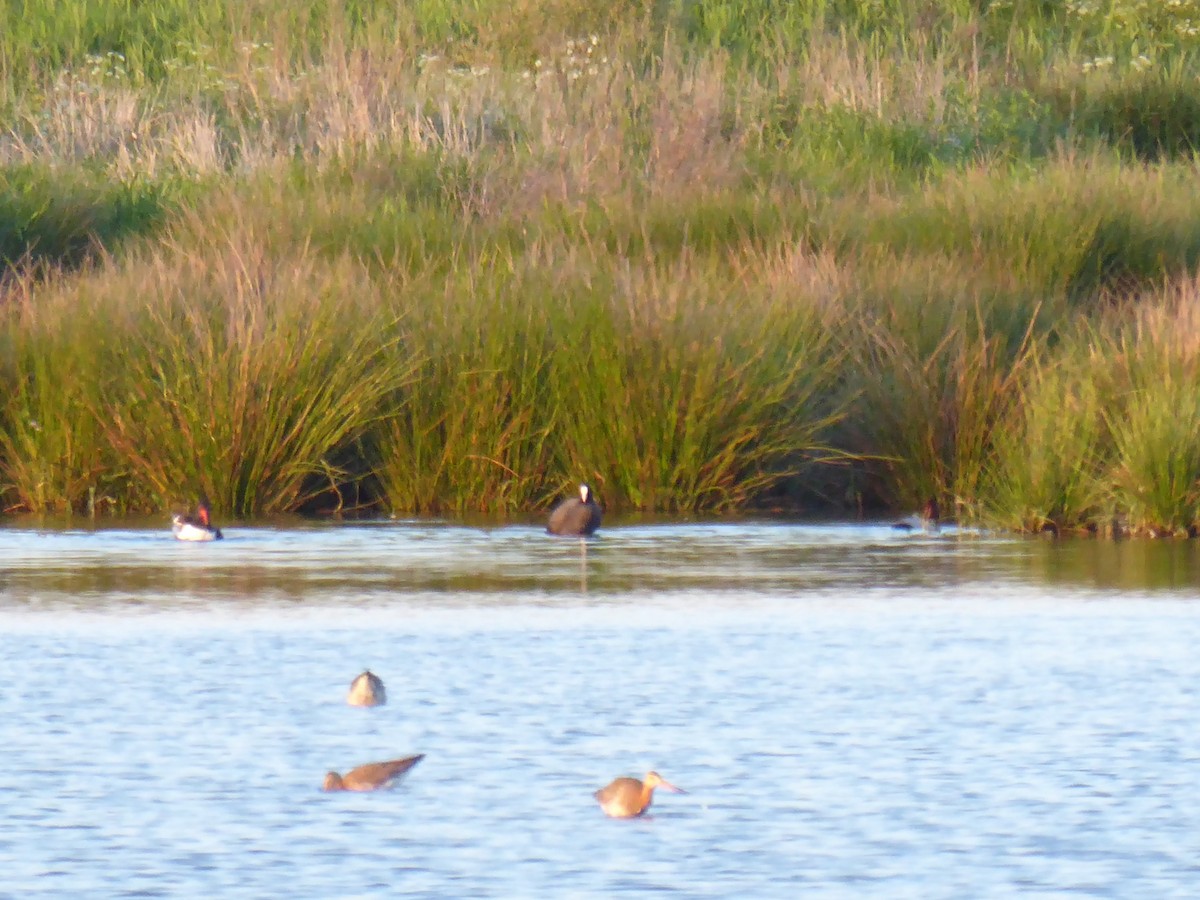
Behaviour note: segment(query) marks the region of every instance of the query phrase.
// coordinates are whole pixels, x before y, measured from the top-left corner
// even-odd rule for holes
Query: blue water
[[[182,546],[163,530],[42,531],[0,528],[0,895],[16,897],[562,897],[653,896],[788,897],[1195,896],[1200,879],[1200,599],[1192,544],[1024,541],[971,535],[903,535],[885,527],[772,523],[610,527],[588,544],[548,538],[532,527],[471,528],[425,521],[280,529],[230,528],[225,542]],[[607,820],[590,794],[616,776],[654,768],[688,794],[659,793],[647,818]],[[427,756],[395,790],[370,794],[322,794],[324,772],[414,753]],[[367,665],[387,682],[390,704],[372,710],[346,706],[348,682]]]

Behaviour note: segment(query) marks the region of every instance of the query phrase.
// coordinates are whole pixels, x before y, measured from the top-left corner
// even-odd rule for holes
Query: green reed
[[[415,364],[398,323],[363,266],[347,258],[319,264],[313,254],[267,255],[253,234],[212,229],[212,220],[196,219],[180,238],[91,270],[74,283],[45,285],[29,303],[36,328],[16,316],[6,324],[15,331],[8,378],[18,387],[5,419],[4,467],[19,505],[35,510],[55,505],[79,508],[82,487],[117,483],[122,507],[147,510],[187,502],[203,492],[224,514],[245,515],[296,509],[312,497],[366,474],[340,469],[347,452],[384,413],[384,406],[411,376]],[[46,468],[73,466],[53,500],[42,499]],[[66,437],[38,432],[39,445],[30,434],[43,419]],[[61,374],[47,366],[51,360],[62,363]]]
[[[95,364],[98,321],[85,298],[67,314],[58,315],[43,308],[40,298],[34,301],[35,274],[28,270],[10,275],[0,305],[0,380],[4,398],[0,405],[0,494],[4,507],[40,512],[83,510],[101,500],[119,504],[120,488],[114,484],[101,427],[92,412],[99,393]]]
[[[992,521],[1015,530],[1036,532],[1044,528],[1077,529],[1096,524],[1105,508],[1102,473],[1110,454],[1105,409],[1112,396],[1111,385],[1105,377],[1105,359],[1080,340],[1059,348],[1049,362],[1035,366],[1020,388],[1020,397],[1005,427],[1000,428],[989,465],[985,515]]]
[[[407,288],[400,299],[406,321],[411,324],[411,341],[425,356],[416,377],[377,434],[379,462],[376,472],[384,503],[392,512],[497,511],[529,507],[540,499],[549,476],[554,401],[549,395],[549,369],[552,353],[549,316],[554,300],[528,283],[521,284],[502,262],[482,262],[438,286],[419,280]]]
[[[304,257],[267,257],[253,243],[223,242],[216,236],[207,253],[180,253],[151,270],[153,281],[135,286],[138,294],[158,293],[155,301],[127,314],[125,361],[106,386],[109,402],[99,412],[112,450],[130,463],[131,494],[161,503],[200,491],[233,515],[249,515],[296,509],[315,495],[361,477],[362,471],[342,471],[338,460],[385,412],[384,405],[411,376],[415,360],[396,321],[378,297],[379,290],[359,264],[347,259],[323,267]]]
[[[831,455],[824,439],[841,410],[829,408],[827,397],[840,369],[822,310],[814,297],[790,296],[769,284],[749,282],[710,261],[686,253],[673,263],[652,257],[632,260],[559,298],[566,329],[558,341],[553,367],[559,407],[555,431],[556,456],[562,479],[587,479],[607,498],[624,508],[685,510],[738,508],[766,493],[816,458]]]
[[[1113,442],[1113,458],[1105,479],[1114,511],[1127,519],[1130,528],[1156,534],[1187,533],[1200,525],[1200,346],[1196,338],[1200,315],[1196,311],[1196,285],[1188,284],[1158,305],[1139,309],[1134,326],[1118,329],[1112,338],[1116,346],[1108,348],[1119,364],[1119,400],[1104,411]]]
[[[875,3],[701,0],[687,4],[510,3],[496,26],[496,3],[256,3],[235,8],[221,1],[67,4],[41,0],[0,14],[1,101],[10,125],[0,137],[0,307],[0,462],[5,502],[15,508],[83,508],[98,497],[118,509],[157,509],[204,492],[226,513],[251,514],[361,497],[391,511],[530,509],[585,478],[612,507],[724,510],[786,498],[913,507],[931,495],[1012,527],[1073,526],[1116,515],[1143,529],[1185,529],[1192,519],[1190,362],[1135,322],[1138,304],[1160,305],[1164,283],[1185,283],[1200,265],[1200,215],[1191,201],[1195,47],[1170,13],[1098,20],[1086,4]],[[1056,431],[1055,392],[1071,399]],[[1164,409],[1185,411],[1168,429]]]

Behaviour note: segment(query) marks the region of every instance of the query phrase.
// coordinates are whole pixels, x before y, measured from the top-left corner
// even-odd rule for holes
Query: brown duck
[[[650,807],[655,788],[660,787],[671,792],[682,794],[686,792],[663,779],[658,773],[651,770],[642,781],[631,777],[619,777],[603,788],[594,792],[594,796],[599,802],[604,813],[611,817],[623,818],[640,816]]]
[[[367,764],[352,769],[343,776],[331,771],[325,776],[323,791],[371,791],[388,787],[406,772],[424,758],[424,753],[414,756],[390,761]]]

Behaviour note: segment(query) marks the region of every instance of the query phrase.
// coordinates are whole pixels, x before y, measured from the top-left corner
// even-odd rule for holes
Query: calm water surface
[[[166,529],[35,530],[19,522],[0,530],[0,895],[7,897],[693,897],[1195,897],[1200,889],[1200,564],[1194,543],[1031,541],[973,535],[907,535],[883,526],[768,523],[611,526],[591,542],[551,539],[532,526],[477,528],[425,521],[230,529],[220,544],[180,545]],[[606,820],[590,795],[613,777],[653,768],[690,793],[660,795],[648,818]],[[428,756],[395,790],[366,795],[320,793],[324,771],[417,752]],[[348,682],[367,665],[386,679],[391,704],[369,711],[344,705]]]

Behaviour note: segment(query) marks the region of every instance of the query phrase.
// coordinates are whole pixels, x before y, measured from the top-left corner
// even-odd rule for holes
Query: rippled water
[[[477,897],[654,895],[756,897],[1194,896],[1200,879],[1200,604],[1200,564],[1195,543],[1031,541],[968,535],[906,535],[881,526],[768,523],[613,526],[588,543],[547,538],[535,527],[470,528],[424,521],[229,530],[226,542],[179,545],[165,529],[69,531],[0,528],[0,896]],[[655,768],[689,794],[660,794],[648,818],[606,820],[590,794],[613,777]],[[417,752],[428,756],[395,790],[366,795],[320,793],[324,771]],[[349,680],[367,665],[386,679],[391,704],[369,711],[344,705]]]

